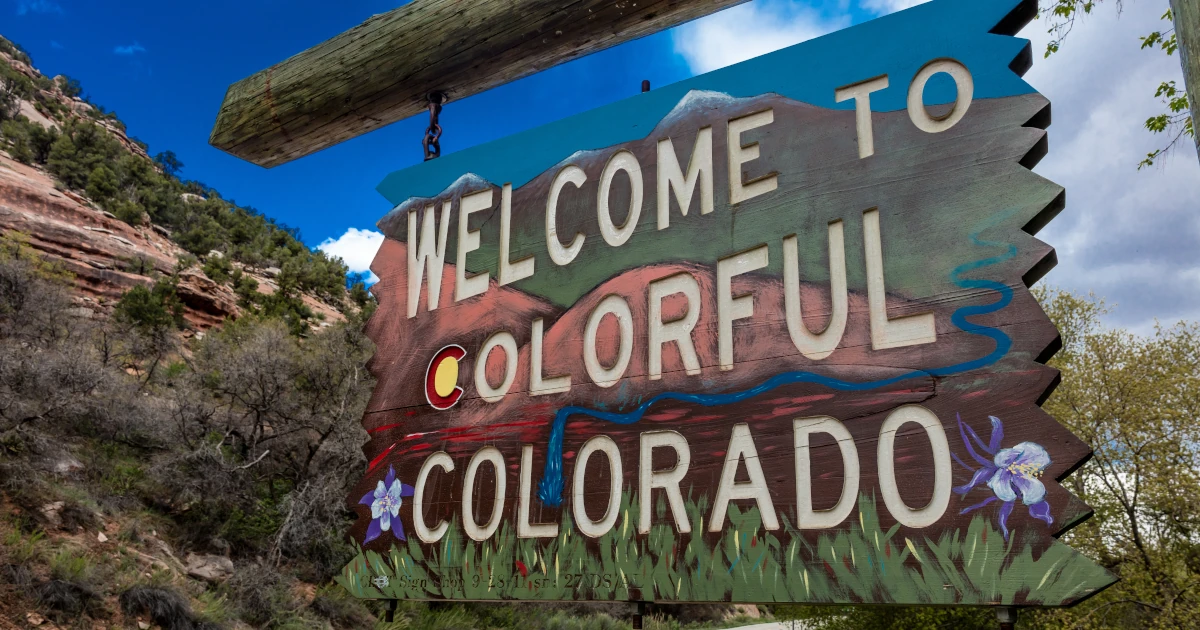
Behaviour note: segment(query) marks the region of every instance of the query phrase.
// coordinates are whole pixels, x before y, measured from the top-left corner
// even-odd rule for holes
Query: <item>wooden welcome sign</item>
[[[373,264],[379,307],[367,329],[379,348],[370,367],[379,380],[367,414],[369,470],[348,502],[360,517],[351,534],[362,551],[339,579],[354,595],[367,598],[1055,605],[1075,603],[1111,583],[1110,574],[1055,539],[1090,513],[1058,483],[1089,455],[1089,449],[1039,408],[1058,375],[1043,364],[1056,348],[1057,332],[1027,289],[1054,261],[1053,250],[1031,236],[1063,207],[1064,190],[1028,170],[1044,155],[1050,104],[1019,78],[1030,62],[1029,43],[1012,37],[1037,7],[1017,0],[937,1],[391,175],[379,188],[397,207],[378,224],[388,237]]]

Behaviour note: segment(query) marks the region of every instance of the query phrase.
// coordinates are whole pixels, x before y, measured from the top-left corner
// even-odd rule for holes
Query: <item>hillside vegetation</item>
[[[331,259],[322,252],[310,250],[300,241],[296,231],[254,210],[223,199],[219,193],[199,182],[182,180],[177,176],[183,166],[169,150],[150,159],[143,144],[126,136],[124,126],[114,114],[79,98],[83,90],[76,81],[63,77],[49,79],[32,68],[32,60],[17,46],[0,37],[0,145],[14,160],[46,170],[62,188],[84,194],[89,201],[130,225],[154,225],[165,229],[171,240],[194,258],[181,260],[181,269],[203,261],[203,272],[214,281],[231,286],[246,310],[287,320],[292,331],[302,335],[315,317],[299,297],[302,292],[340,308],[362,308],[369,301],[365,288],[358,284],[346,295],[347,267],[338,259]],[[246,268],[271,270],[279,291],[259,292],[257,283],[242,272]]]

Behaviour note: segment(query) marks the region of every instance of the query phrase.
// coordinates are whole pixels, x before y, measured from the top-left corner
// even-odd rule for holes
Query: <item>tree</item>
[[[1163,81],[1157,89],[1154,97],[1163,102],[1164,109],[1160,114],[1150,117],[1145,123],[1145,128],[1151,132],[1165,134],[1168,139],[1164,146],[1148,154],[1138,165],[1139,169],[1150,166],[1171,152],[1181,138],[1195,138],[1195,126],[1189,111],[1189,101],[1185,90],[1173,81]],[[1050,7],[1044,13],[1049,24],[1050,41],[1045,52],[1047,58],[1059,51],[1081,15],[1091,14],[1104,0],[1052,0]],[[1175,55],[1179,47],[1173,21],[1173,12],[1169,9],[1160,18],[1168,23],[1168,27],[1141,37],[1141,49],[1156,49],[1169,56]],[[1108,0],[1120,12],[1126,8],[1122,0]]]
[[[1200,438],[1200,325],[1189,323],[1157,327],[1152,335],[1142,336],[1104,326],[1100,318],[1106,311],[1103,301],[1058,291],[1041,291],[1039,297],[1062,334],[1064,347],[1050,363],[1062,371],[1062,384],[1043,407],[1095,450],[1092,460],[1067,480],[1068,487],[1095,510],[1095,516],[1063,537],[1065,541],[1101,562],[1122,578],[1116,585],[1075,609],[1046,614],[1045,627],[1114,627],[1194,628],[1200,608],[1200,508],[1200,453],[1196,448]]]
[[[164,173],[172,177],[178,176],[184,165],[173,152],[174,151],[167,151],[161,152],[154,156],[154,162],[162,169]]]
[[[70,98],[76,98],[83,94],[83,88],[78,80],[63,75],[57,78],[60,91],[66,96]]]
[[[177,295],[177,285],[173,278],[160,278],[150,287],[139,285],[126,292],[117,304],[114,313],[114,319],[128,337],[129,368],[140,373],[142,365],[149,360],[150,366],[144,371],[147,383],[153,378],[160,363],[178,345],[174,333],[184,326],[183,306]]]
[[[19,96],[16,83],[14,79],[8,77],[0,78],[0,121],[5,121],[15,116],[18,110],[19,100]]]
[[[118,185],[117,178],[111,169],[104,165],[98,165],[91,172],[88,177],[86,191],[87,195],[93,200],[102,204],[111,199],[118,193]]]

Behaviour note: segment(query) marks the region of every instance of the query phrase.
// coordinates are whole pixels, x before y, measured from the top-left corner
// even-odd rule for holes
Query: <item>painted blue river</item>
[[[666,401],[678,401],[712,407],[742,402],[784,385],[799,383],[812,383],[840,391],[864,391],[890,386],[910,379],[933,376],[949,376],[981,368],[997,362],[1008,353],[1012,344],[1011,338],[1002,331],[970,322],[967,318],[999,311],[1012,302],[1013,292],[1007,285],[995,281],[963,278],[966,273],[1011,259],[1017,254],[1017,247],[1009,243],[982,240],[978,234],[1002,221],[1015,211],[1011,209],[996,215],[969,238],[977,246],[1005,248],[1005,253],[956,267],[950,275],[952,282],[962,289],[987,289],[999,293],[999,300],[989,304],[965,306],[956,310],[951,317],[952,323],[964,332],[991,338],[996,344],[992,352],[977,359],[953,365],[926,370],[917,370],[886,379],[862,382],[846,381],[806,371],[797,371],[778,374],[755,386],[741,391],[713,394],[694,394],[675,392],[664,392],[644,401],[628,412],[610,412],[571,405],[558,410],[553,421],[543,477],[539,482],[538,497],[544,505],[557,507],[562,505],[563,477],[563,445],[566,423],[571,416],[582,415],[619,425],[636,424],[655,403]]]

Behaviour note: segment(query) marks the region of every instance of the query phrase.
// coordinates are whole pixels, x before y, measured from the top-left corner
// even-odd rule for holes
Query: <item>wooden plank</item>
[[[1193,124],[1200,120],[1200,58],[1200,0],[1171,0],[1176,34],[1178,39],[1180,56]],[[1200,158],[1200,133],[1196,133],[1193,138]]]
[[[212,145],[268,169],[425,111],[428,94],[442,92],[455,101],[612,46],[645,36],[740,3],[746,0],[471,0],[415,0],[390,12],[372,17],[361,25],[230,86],[209,139]]]
[[[636,98],[492,144],[488,156],[447,172],[448,158],[388,178],[416,184],[378,225],[387,237],[373,264],[379,307],[366,328],[378,351],[369,366],[378,383],[366,414],[368,470],[347,502],[359,517],[349,536],[363,550],[338,580],[363,598],[936,604],[1070,606],[1111,583],[1112,576],[1056,539],[1090,513],[1060,482],[1091,450],[1038,406],[1058,374],[1042,363],[1059,335],[1028,289],[1036,273],[1053,265],[1053,250],[1032,235],[1061,209],[1063,189],[1030,171],[1043,154],[1049,103],[1011,73],[1022,46],[992,33],[1017,0],[980,0],[967,12],[960,3],[944,0],[699,78],[629,135]],[[871,108],[837,107],[836,95],[867,78],[873,87]],[[865,51],[834,72],[797,70],[797,60],[821,60],[843,50]],[[549,141],[583,127],[608,142],[561,147]],[[947,75],[943,92],[922,84],[930,66]],[[979,20],[942,20],[951,6]],[[769,79],[739,94],[745,76]]]

